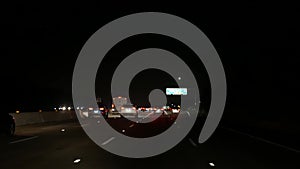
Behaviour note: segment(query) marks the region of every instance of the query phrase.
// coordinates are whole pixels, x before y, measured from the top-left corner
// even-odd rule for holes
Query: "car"
[[[172,108],[172,113],[175,114],[180,112],[180,108]]]
[[[107,118],[109,110],[106,105],[99,103],[98,106],[99,110],[99,114],[100,112],[103,116],[103,117]]]
[[[13,136],[15,132],[15,120],[13,116],[8,113],[4,112],[0,112],[0,131],[1,133],[5,133],[8,136]]]
[[[172,114],[172,108],[169,106],[163,106],[162,110],[163,108],[163,113],[164,115],[168,115]]]
[[[175,106],[174,104],[172,108],[171,106],[172,112],[174,114],[178,114],[180,111],[180,105]]]
[[[118,109],[112,108],[111,108],[108,113],[107,116],[107,118],[121,118],[121,114],[116,110]]]
[[[147,111],[146,107],[141,107],[137,109],[139,110],[137,111],[142,111],[143,112]]]
[[[136,108],[132,105],[124,105],[119,109],[121,109],[120,112],[121,115],[126,118],[133,118],[137,117],[138,114]]]
[[[163,108],[154,108],[154,113],[158,114],[162,114],[164,110]]]
[[[138,112],[138,118],[144,118],[148,116],[149,116],[149,114],[153,111],[150,111],[150,108],[146,107],[141,107],[139,108],[137,114]]]
[[[109,111],[107,107],[106,106],[106,105],[100,103],[99,102],[97,106],[99,107],[93,107],[91,106],[86,109],[84,108],[82,111],[82,113],[84,117],[93,118],[100,118],[101,116],[101,115],[106,118],[108,114],[108,110]]]

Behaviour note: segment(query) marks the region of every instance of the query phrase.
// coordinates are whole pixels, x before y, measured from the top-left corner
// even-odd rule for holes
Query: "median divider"
[[[76,116],[76,115],[75,111],[51,111],[47,112],[29,112],[13,113],[9,113],[15,118],[16,126],[18,126],[30,124],[42,123],[47,122],[56,122],[70,120],[78,118]]]

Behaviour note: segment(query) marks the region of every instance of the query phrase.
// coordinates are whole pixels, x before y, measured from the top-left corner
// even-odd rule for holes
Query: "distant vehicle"
[[[160,114],[163,113],[164,109],[162,108],[154,108],[154,113]]]
[[[164,115],[168,115],[172,114],[172,108],[169,106],[163,106],[162,110],[163,108],[163,113]]]
[[[89,116],[89,114],[88,109],[83,108],[79,110],[80,117],[83,118],[88,118]]]
[[[180,112],[180,108],[172,108],[172,113],[179,113]]]
[[[141,107],[137,109],[139,110],[137,111],[142,111],[143,112],[147,111],[146,107]]]
[[[136,108],[132,105],[123,105],[121,108],[120,113],[123,117],[128,118],[133,118],[137,117],[138,114]]]
[[[150,108],[143,107],[139,107],[141,108],[138,108],[137,114],[138,112],[138,118],[144,118],[150,115],[148,114],[152,112],[153,111],[150,111]]]
[[[86,115],[87,113],[87,117],[92,118],[98,118],[102,115],[106,118],[108,114],[108,110],[109,111],[107,107],[104,104],[98,103],[98,107],[90,107],[86,110],[82,111],[85,112]]]
[[[177,106],[172,107],[172,113],[176,114],[180,112],[180,106],[179,105]]]
[[[107,116],[107,118],[121,118],[121,114],[116,110],[118,109],[112,108],[111,108],[108,113]]]
[[[98,102],[99,111],[103,116],[103,117],[107,118],[109,110],[106,105],[99,103]]]
[[[15,131],[15,120],[13,116],[8,113],[0,112],[0,132],[2,132],[9,136],[10,136],[14,135]]]

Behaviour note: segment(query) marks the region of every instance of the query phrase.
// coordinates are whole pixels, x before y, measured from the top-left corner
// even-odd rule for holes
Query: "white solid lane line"
[[[114,138],[115,140],[115,137],[111,137],[111,138],[102,143],[102,145],[105,145],[112,141]]]
[[[296,149],[288,147],[288,146],[283,145],[267,140],[256,136],[250,135],[250,134],[238,131],[231,128],[223,127],[225,130],[236,133],[242,135],[243,135],[256,140],[270,144],[275,146],[280,147],[284,149],[286,149],[294,152],[299,153],[300,151]]]
[[[13,144],[26,141],[38,138],[38,136],[34,136],[32,137],[26,138],[14,141],[13,141],[8,144]]]

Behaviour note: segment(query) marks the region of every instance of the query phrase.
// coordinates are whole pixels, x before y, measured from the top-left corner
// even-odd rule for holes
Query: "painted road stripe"
[[[134,124],[132,124],[129,126],[130,128],[134,126]]]
[[[189,139],[190,143],[195,147],[197,147],[197,145],[190,137]]]
[[[232,132],[242,135],[249,137],[253,139],[259,140],[259,141],[267,143],[275,146],[280,147],[284,149],[285,149],[298,153],[300,153],[300,151],[296,149],[291,148],[287,146],[283,145],[273,142],[270,141],[259,137],[255,136],[245,133],[229,128],[223,128],[225,129],[231,132]]]
[[[13,144],[26,141],[38,138],[38,136],[34,136],[32,137],[26,138],[14,141],[13,141],[8,144]]]
[[[152,112],[150,113],[143,118],[147,118],[151,115],[155,113]]]
[[[114,137],[112,137],[106,141],[101,144],[104,145],[105,145],[109,143],[116,138]]]
[[[82,124],[81,127],[85,127],[89,125],[88,123],[86,124]]]

